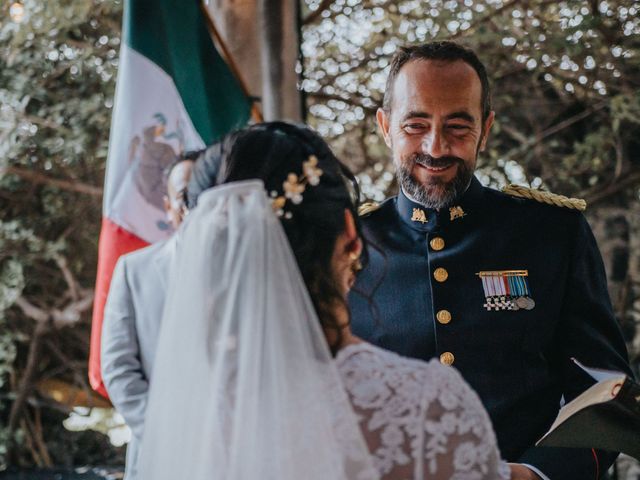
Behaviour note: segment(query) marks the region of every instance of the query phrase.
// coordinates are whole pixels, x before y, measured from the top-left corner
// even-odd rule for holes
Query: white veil
[[[142,479],[237,480],[265,479],[292,480],[375,479],[377,475],[327,345],[317,317],[285,234],[260,181],[248,181],[216,187],[204,193],[178,233],[178,249],[169,284],[169,290],[152,378],[139,466]]]

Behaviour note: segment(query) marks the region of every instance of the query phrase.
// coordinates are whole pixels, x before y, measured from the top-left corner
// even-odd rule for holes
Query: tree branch
[[[522,133],[515,128],[507,124],[501,124],[500,126],[501,130],[507,134],[513,139],[517,141],[522,144],[526,143],[529,141],[526,135]]]
[[[18,167],[12,166],[9,166],[0,168],[0,176],[10,174],[17,176],[36,185],[41,184],[53,186],[65,190],[86,194],[97,197],[101,197],[103,193],[103,189],[102,188],[76,181],[55,179],[41,173],[32,171]]]
[[[588,205],[592,206],[601,203],[613,195],[625,189],[640,183],[640,170],[636,170],[635,172],[629,173],[622,179],[604,188],[600,187],[595,188],[581,196],[586,200]]]
[[[619,179],[622,175],[626,169],[628,163],[625,158],[623,141],[619,132],[615,132],[615,141],[616,163],[614,177],[614,181]]]
[[[56,342],[49,339],[44,347],[56,357],[57,357],[61,366],[58,370],[51,370],[47,373],[53,378],[66,371],[70,372],[73,376],[75,383],[88,392],[91,390],[88,384],[86,374],[85,376],[86,361],[75,361],[69,358],[61,349]],[[41,380],[38,386],[47,381],[48,380]]]
[[[378,108],[374,107],[370,107],[362,105],[361,103],[355,102],[351,99],[343,97],[339,95],[322,93],[323,92],[313,92],[315,93],[308,92],[307,96],[322,100],[334,100],[341,101],[349,105],[361,108],[367,112],[375,114]]]
[[[34,442],[39,451],[41,459],[42,459],[44,466],[49,468],[53,466],[52,460],[43,437],[40,409],[39,407],[34,407],[34,418],[32,423],[27,415],[26,418],[27,424],[31,431]]]
[[[80,287],[77,281],[71,271],[68,265],[66,258],[62,254],[56,253],[53,257],[56,263],[60,269],[67,284],[71,298],[75,301],[78,301],[80,297]]]
[[[555,134],[584,119],[588,117],[592,114],[606,107],[608,104],[607,102],[603,102],[599,104],[594,106],[559,123],[548,128],[541,133],[539,138],[534,139],[534,141],[541,140],[545,138]]]
[[[510,159],[515,155],[537,144],[547,138],[558,133],[576,123],[588,117],[594,113],[606,107],[608,104],[606,101],[601,103],[581,112],[550,127],[543,131],[538,135],[529,138],[527,141],[512,149],[504,155],[504,158]]]
[[[500,7],[495,9],[476,21],[467,29],[463,31],[459,30],[448,38],[451,39],[455,39],[467,34],[482,24],[492,20],[506,10],[516,6],[521,0],[513,0],[504,4]],[[529,2],[525,2],[525,7],[532,9],[540,9],[540,8],[550,4],[556,4],[558,0],[542,0],[535,5],[529,6]]]
[[[16,305],[18,305],[26,316],[30,318],[40,324],[46,323],[50,318],[49,314],[45,311],[35,306],[29,302],[23,297],[19,297],[16,301]]]
[[[16,302],[26,316],[36,321],[36,326],[30,343],[26,366],[22,374],[22,378],[16,390],[17,394],[10,411],[8,424],[10,433],[14,431],[19,424],[23,408],[34,386],[44,337],[54,328],[61,328],[76,323],[81,317],[81,313],[92,307],[94,295],[93,291],[85,291],[84,296],[71,303],[64,310],[52,309],[48,312],[30,303],[23,297],[19,297]]]
[[[478,27],[480,25],[489,21],[495,17],[499,15],[504,11],[518,4],[520,0],[513,0],[504,4],[500,7],[495,9],[473,23],[468,29],[464,30],[459,30],[454,34],[449,36],[449,39],[453,40],[458,38],[464,35]]]
[[[45,127],[50,129],[59,131],[65,134],[70,134],[72,130],[62,125],[50,120],[31,115],[24,115],[23,119],[31,123]]]
[[[29,394],[33,387],[33,381],[37,371],[39,362],[42,340],[47,332],[52,328],[49,322],[39,322],[36,326],[30,344],[27,361],[22,378],[18,386],[16,398],[12,405],[9,416],[8,426],[10,432],[14,432],[18,425],[21,413]]]
[[[81,314],[93,306],[94,292],[91,290],[84,293],[84,297],[82,297],[77,301],[71,303],[64,310],[53,309],[51,312],[51,316],[54,326],[59,329],[63,327],[72,325],[81,319]]]
[[[40,455],[37,447],[35,444],[35,440],[32,432],[31,431],[30,425],[27,421],[25,416],[20,423],[21,428],[24,432],[25,440],[26,447],[27,447],[36,466],[41,468],[44,467],[44,462]]]

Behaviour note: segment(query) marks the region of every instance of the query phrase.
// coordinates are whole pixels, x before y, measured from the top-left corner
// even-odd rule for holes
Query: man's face
[[[185,195],[194,162],[189,160],[185,160],[175,165],[172,169],[167,180],[167,194],[164,198],[164,205],[167,216],[167,219],[174,229],[177,229],[181,223],[186,212]]]
[[[447,62],[431,60],[415,60],[407,62],[400,70],[393,86],[392,104],[388,114],[379,108],[377,115],[378,123],[387,145],[391,148],[399,182],[405,193],[413,200],[429,208],[441,208],[449,206],[468,186],[475,168],[478,152],[484,149],[489,130],[493,121],[493,111],[486,121],[482,121],[481,97],[482,91],[481,82],[473,67],[462,61]]]

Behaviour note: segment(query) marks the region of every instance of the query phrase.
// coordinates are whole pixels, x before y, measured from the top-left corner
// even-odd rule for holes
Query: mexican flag
[[[250,102],[239,83],[215,48],[208,30],[204,10],[199,0],[125,0],[118,74],[111,128],[104,193],[102,229],[99,241],[99,255],[93,316],[89,365],[90,383],[95,390],[106,396],[100,369],[100,344],[103,313],[112,273],[119,256],[168,237],[172,233],[164,212],[162,200],[166,190],[165,171],[182,152],[202,148],[212,143],[229,131],[246,123],[250,112]]]

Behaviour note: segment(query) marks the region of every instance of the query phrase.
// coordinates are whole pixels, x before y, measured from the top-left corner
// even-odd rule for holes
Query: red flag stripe
[[[150,244],[106,218],[103,218],[99,242],[98,263],[92,323],[89,365],[89,378],[92,388],[104,396],[109,398],[101,376],[100,348],[102,326],[104,309],[115,264],[120,256],[144,247]]]

